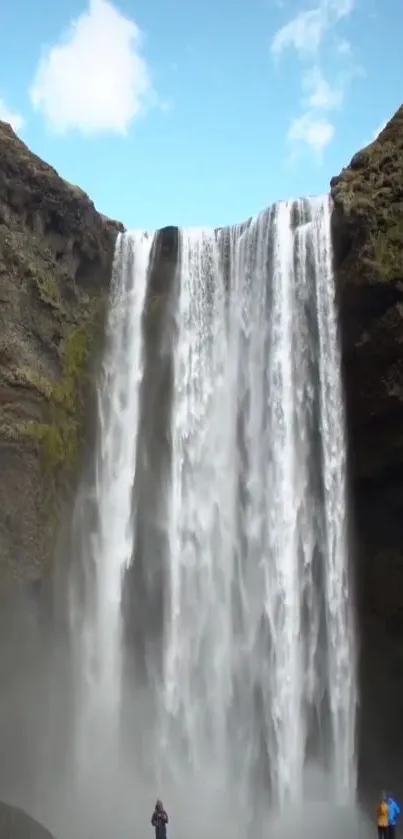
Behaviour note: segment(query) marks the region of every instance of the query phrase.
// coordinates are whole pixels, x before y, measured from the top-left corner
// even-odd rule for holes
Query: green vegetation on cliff
[[[46,420],[39,422],[34,420],[17,425],[17,433],[22,436],[26,436],[37,443],[46,468],[50,470],[55,478],[59,477],[61,469],[67,478],[74,472],[81,446],[84,415],[84,393],[86,384],[91,385],[88,370],[88,366],[91,350],[102,322],[101,298],[93,308],[81,326],[70,326],[62,343],[60,355],[61,377],[52,382],[44,378],[36,384],[49,403]]]
[[[350,164],[331,184],[334,206],[332,221],[335,272],[340,304],[352,459],[355,473],[367,479],[403,465],[403,436],[402,431],[403,399],[403,106],[389,122],[376,140],[353,157]]]
[[[102,329],[106,297],[105,292],[91,298],[82,294],[76,317],[72,324],[61,305],[58,309],[62,334],[58,351],[58,375],[47,375],[39,365],[33,366],[32,361],[17,363],[6,347],[0,348],[0,383],[9,388],[9,395],[0,400],[0,436],[11,441],[30,441],[34,443],[45,467],[57,481],[62,476],[68,480],[74,472],[82,440],[85,394],[91,386],[89,367],[93,347],[97,344]],[[39,410],[37,416],[25,418],[24,404],[32,407],[33,401]]]
[[[335,203],[336,214],[344,216],[345,222],[350,225],[349,235],[355,244],[354,252],[361,260],[360,270],[357,275],[374,282],[391,282],[403,279],[403,108],[401,108],[387,125],[376,140],[353,157],[349,166],[336,178],[332,180],[332,196]]]
[[[102,330],[116,235],[121,226],[98,213],[86,193],[63,180],[56,171],[33,154],[5,123],[0,122],[0,579],[10,581],[40,577],[52,556],[59,509],[80,472],[80,458],[87,404],[91,405],[92,371],[97,350],[97,337]]]

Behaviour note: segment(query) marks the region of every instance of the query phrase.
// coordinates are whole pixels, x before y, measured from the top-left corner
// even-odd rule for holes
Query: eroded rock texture
[[[30,817],[22,810],[4,803],[0,801],[0,833],[1,839],[54,839],[49,831],[38,822]]]
[[[73,468],[82,437],[82,411],[83,383],[97,332],[102,331],[104,303],[110,276],[114,245],[119,225],[98,214],[86,194],[59,177],[56,171],[36,157],[16,136],[9,125],[0,122],[0,589],[15,580],[28,581],[41,577],[52,553],[62,487]]]
[[[353,478],[352,495],[356,515],[354,552],[361,635],[361,706],[360,759],[362,786],[378,791],[383,786],[403,781],[403,106],[390,121],[375,142],[356,154],[349,165],[331,184],[334,209],[332,221],[337,285],[340,298],[351,465]]]

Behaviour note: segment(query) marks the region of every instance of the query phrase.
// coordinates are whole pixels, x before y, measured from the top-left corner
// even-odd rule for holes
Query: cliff
[[[26,814],[23,810],[4,803],[0,801],[0,833],[1,839],[53,839],[52,835],[38,822]]]
[[[363,784],[374,789],[403,780],[402,746],[403,692],[403,111],[401,107],[375,141],[354,156],[350,164],[330,183],[334,205],[332,221],[337,290],[339,294],[352,482],[352,498],[355,515],[355,538],[353,550],[361,631],[361,741],[360,756]]]
[[[110,276],[115,238],[120,226],[99,214],[85,194],[59,177],[56,171],[36,157],[16,136],[9,125],[0,121],[0,589],[13,580],[34,580],[41,576],[50,555],[60,502],[72,477],[82,437],[82,408],[88,369],[97,334],[102,331],[104,306]]]

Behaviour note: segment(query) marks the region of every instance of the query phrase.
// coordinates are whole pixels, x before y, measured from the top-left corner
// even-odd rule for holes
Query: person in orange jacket
[[[389,813],[388,800],[386,792],[382,792],[377,812],[377,821],[378,839],[389,839]]]

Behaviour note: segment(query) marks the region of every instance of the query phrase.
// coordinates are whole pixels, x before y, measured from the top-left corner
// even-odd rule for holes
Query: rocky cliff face
[[[403,420],[403,106],[390,121],[375,142],[356,154],[347,168],[330,183],[334,209],[332,218],[336,277],[340,301],[352,482],[352,497],[355,513],[355,542],[353,546],[361,631],[361,761],[363,785],[378,789],[403,777]]]
[[[53,839],[52,835],[38,822],[30,817],[22,810],[4,803],[0,802],[0,836],[4,839]]]
[[[110,275],[114,244],[119,226],[97,213],[89,198],[79,189],[62,180],[55,171],[30,152],[7,124],[0,122],[0,590],[12,580],[34,580],[42,575],[51,551],[59,504],[72,474],[82,435],[82,402],[85,377],[97,333],[102,331],[104,303]]]

